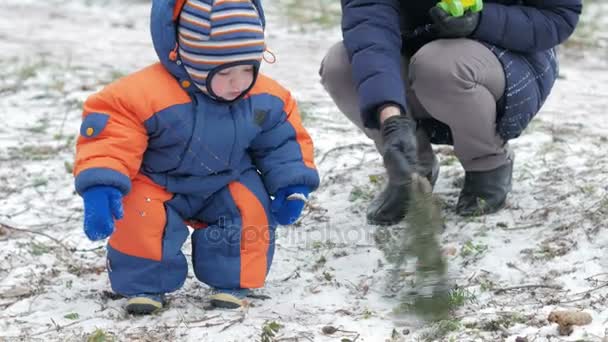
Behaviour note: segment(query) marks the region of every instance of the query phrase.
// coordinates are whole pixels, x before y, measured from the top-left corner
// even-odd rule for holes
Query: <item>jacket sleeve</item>
[[[107,88],[101,92],[88,98],[85,103],[82,123],[76,147],[76,155],[74,168],[75,186],[78,193],[82,194],[87,188],[97,185],[107,185],[117,187],[124,195],[130,191],[131,180],[139,170],[147,144],[147,134],[143,124],[124,101]]]
[[[525,53],[541,51],[553,48],[566,40],[573,32],[578,22],[582,7],[581,0],[531,0],[524,1],[525,5],[504,5],[493,3],[485,3],[478,27],[472,37],[509,50]]]
[[[342,19],[343,40],[353,68],[353,78],[356,83],[363,122],[366,127],[373,128],[379,128],[377,109],[384,104],[391,103],[397,104],[405,111],[406,105],[404,83],[401,76],[401,41],[399,6],[399,0],[341,0],[343,14]]]
[[[301,185],[308,186],[312,192],[319,186],[319,175],[314,162],[314,149],[312,139],[302,124],[300,115],[295,101],[289,92],[279,87],[275,84],[271,95],[264,95],[272,109],[267,111],[261,125],[261,131],[252,141],[249,150],[253,160],[261,175],[268,192],[273,196],[279,189],[292,185]],[[267,79],[256,82],[270,84]]]

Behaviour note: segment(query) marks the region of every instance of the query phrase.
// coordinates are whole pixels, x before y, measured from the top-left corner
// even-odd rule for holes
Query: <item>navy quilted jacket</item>
[[[507,140],[518,137],[541,107],[550,92],[558,73],[558,64],[554,48],[569,37],[577,24],[582,7],[582,0],[486,0],[480,18],[479,25],[471,38],[483,43],[496,54],[504,67],[507,82],[505,94],[499,104],[497,128],[500,135]],[[344,42],[353,66],[354,78],[357,84],[364,123],[369,127],[378,127],[376,110],[379,106],[391,102],[406,108],[405,88],[399,72],[401,54],[412,54],[425,43],[412,39],[404,39],[402,34],[431,23],[427,12],[438,0],[341,0],[343,12],[342,25]],[[430,129],[433,143],[451,143],[450,133],[445,125],[436,122]]]

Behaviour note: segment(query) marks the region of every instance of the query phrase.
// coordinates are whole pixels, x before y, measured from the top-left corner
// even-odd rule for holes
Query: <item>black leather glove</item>
[[[430,9],[429,14],[432,20],[435,33],[438,38],[464,38],[470,36],[477,28],[479,20],[479,12],[468,11],[462,16],[458,17],[454,17],[437,6],[435,6]]]
[[[405,184],[411,182],[411,174],[416,171],[417,157],[417,145],[415,133],[416,129],[416,122],[408,116],[402,115],[390,117],[383,122],[381,126],[381,131],[383,140],[382,153],[384,164],[388,174],[390,182],[394,184]]]

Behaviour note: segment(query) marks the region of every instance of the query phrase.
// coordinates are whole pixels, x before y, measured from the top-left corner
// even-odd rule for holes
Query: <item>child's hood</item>
[[[152,0],[151,23],[151,31],[153,44],[157,54],[161,62],[168,71],[176,77],[184,88],[189,91],[196,91],[196,87],[190,85],[192,83],[188,74],[182,63],[177,58],[177,23],[178,19],[186,0]],[[265,27],[265,18],[262,5],[260,0],[250,0],[254,5],[258,11],[263,24]]]

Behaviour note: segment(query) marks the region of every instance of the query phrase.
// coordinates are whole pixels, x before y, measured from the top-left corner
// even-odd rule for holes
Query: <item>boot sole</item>
[[[151,314],[159,310],[163,307],[163,304],[157,301],[144,297],[137,297],[129,299],[125,308],[128,313],[136,315],[146,315]]]
[[[217,293],[219,294],[214,294],[210,296],[210,302],[212,306],[220,308],[231,309],[236,309],[241,307],[244,305],[245,301],[234,296],[224,293]]]
[[[479,211],[481,210],[465,211],[463,212],[457,208],[456,211],[457,214],[463,217],[479,217],[492,214],[497,212],[505,208],[506,204],[506,197],[501,204],[495,207],[489,209],[491,209],[492,210]]]
[[[405,217],[406,216],[399,218],[392,221],[376,221],[368,218],[366,222],[370,225],[379,226],[389,226],[397,224],[401,222]]]

